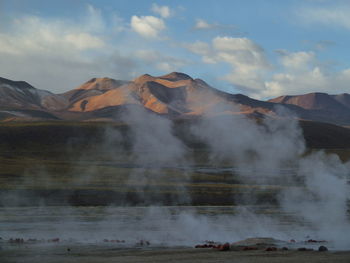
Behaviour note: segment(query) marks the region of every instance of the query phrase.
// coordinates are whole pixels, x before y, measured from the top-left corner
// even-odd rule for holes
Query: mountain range
[[[204,116],[214,116],[230,114],[242,114],[259,118],[267,114],[271,116],[280,116],[282,107],[302,120],[330,123],[343,126],[350,126],[350,95],[346,93],[335,95],[330,95],[326,93],[314,93],[292,96],[282,96],[265,101],[257,100],[241,94],[232,94],[221,91],[212,87],[200,79],[194,79],[183,73],[173,72],[166,75],[155,77],[147,74],[142,75],[131,81],[117,80],[109,78],[94,78],[74,89],[61,94],[57,94],[44,90],[37,89],[24,81],[14,81],[0,77],[0,121],[32,121],[55,120],[90,121],[108,121],[119,120],[126,107],[140,107],[154,113],[166,116],[173,119],[189,119]]]

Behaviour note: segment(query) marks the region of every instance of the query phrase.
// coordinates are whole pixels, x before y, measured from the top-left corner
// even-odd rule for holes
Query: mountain
[[[350,121],[350,95],[345,93],[337,95],[330,95],[326,93],[319,93],[315,92],[317,93],[312,93],[300,95],[290,96],[281,96],[268,101],[271,102],[286,105],[294,105],[304,109],[308,111],[309,117],[310,120],[326,122],[332,123],[340,125],[349,125]]]
[[[282,96],[269,100],[270,102],[287,104],[291,104],[310,110],[330,110],[335,111],[344,110],[348,110],[350,106],[350,100],[348,105],[346,105],[348,101],[345,95],[349,94],[334,95],[330,95],[325,93],[310,93],[308,94],[292,96]]]
[[[239,94],[234,95],[217,90],[209,85],[201,79],[194,79],[183,73],[174,72],[169,74],[157,77],[146,74],[138,77],[132,81],[118,81],[106,78],[100,79],[92,79],[76,89],[63,94],[70,102],[68,111],[78,113],[82,113],[83,118],[91,118],[96,113],[95,119],[101,117],[101,111],[110,112],[108,116],[112,116],[113,110],[118,111],[126,105],[140,107],[156,113],[174,118],[195,118],[199,116],[206,115],[212,116],[224,114],[236,114],[259,115],[277,111],[274,103],[255,100],[243,95]],[[292,105],[285,105],[291,110],[299,113],[305,111]]]
[[[173,72],[166,75],[156,77],[146,74],[140,76],[131,81],[121,80],[116,80],[109,78],[94,78],[74,89],[61,94],[54,94],[48,91],[37,89],[24,81],[16,81],[0,78],[0,120],[6,121],[19,120],[47,120],[103,121],[120,120],[126,108],[135,107],[142,108],[148,111],[175,119],[189,119],[204,116],[212,116],[236,114],[242,114],[259,118],[267,114],[274,116],[281,115],[281,107],[285,108],[300,119],[304,120],[333,123],[339,125],[350,125],[350,94],[329,95],[325,93],[313,93],[297,96],[283,96],[266,101],[260,101],[241,94],[231,94],[215,89],[202,80],[193,78],[183,73]]]
[[[63,109],[67,107],[67,102],[62,96],[54,94],[48,91],[44,90],[40,90],[35,88],[26,82],[22,81],[12,81],[4,78],[0,78],[0,102],[1,108],[13,108],[26,109],[49,110],[58,110]]]
[[[129,83],[126,81],[116,80],[108,78],[93,78],[79,87],[75,89],[62,94],[63,97],[67,100],[68,100],[70,105],[72,105],[79,101],[80,101],[88,97],[97,96],[101,95],[107,92],[107,91],[115,89],[123,85]]]
[[[0,119],[13,120],[29,120],[52,119],[58,119],[55,115],[49,112],[65,109],[68,105],[67,100],[63,97],[44,90],[40,90],[35,88],[26,82],[22,81],[12,81],[4,78],[0,78]]]

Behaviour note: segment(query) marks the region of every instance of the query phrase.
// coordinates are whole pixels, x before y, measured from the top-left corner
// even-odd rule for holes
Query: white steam
[[[342,163],[337,156],[318,152],[306,154],[302,132],[295,117],[290,117],[281,109],[278,116],[267,117],[259,125],[255,120],[238,115],[213,116],[209,114],[193,124],[190,132],[209,147],[210,155],[208,167],[229,167],[233,168],[232,178],[238,176],[243,183],[279,186],[278,202],[283,216],[288,215],[288,219],[262,213],[248,207],[234,208],[216,209],[214,213],[198,213],[197,208],[189,208],[179,207],[177,211],[167,207],[132,208],[110,207],[104,211],[105,216],[95,221],[81,225],[73,220],[64,225],[70,227],[71,231],[57,225],[56,232],[68,238],[72,235],[86,237],[87,230],[93,242],[104,238],[138,240],[149,240],[156,244],[179,245],[193,245],[204,240],[213,240],[223,242],[231,242],[250,237],[267,236],[287,240],[294,238],[304,241],[309,234],[314,238],[330,241],[336,249],[350,248],[350,227],[348,215],[349,185],[348,186],[350,165]],[[150,202],[149,193],[157,189],[158,183],[166,176],[165,169],[171,167],[183,167],[182,184],[176,188],[177,193],[172,196],[174,203],[190,203],[190,195],[186,187],[190,179],[191,170],[195,165],[190,151],[180,139],[174,135],[174,122],[137,107],[129,107],[123,121],[129,125],[128,135],[131,140],[132,157],[137,167],[132,170],[126,181],[127,187],[132,187],[145,200]],[[107,140],[121,140],[123,136],[119,134],[115,137]],[[289,168],[291,173],[281,172]],[[154,204],[162,204],[162,199]],[[110,154],[116,150],[110,149]]]
[[[142,108],[129,106],[123,116],[123,121],[127,124],[130,129],[130,138],[132,145],[133,161],[141,167],[133,170],[129,176],[129,183],[135,187],[138,193],[144,200],[149,202],[147,192],[148,186],[156,185],[166,174],[163,170],[169,167],[186,167],[188,161],[186,158],[186,148],[182,141],[175,137],[173,133],[173,124],[170,120],[147,111]],[[189,198],[186,192],[184,183],[178,186],[176,196],[172,198],[175,203],[181,203],[188,202]],[[187,180],[187,172],[184,170],[182,179]],[[164,200],[158,200],[157,204],[162,204]]]
[[[241,174],[241,180],[252,179],[257,182],[279,183],[280,182],[289,183],[294,186],[299,184],[299,187],[283,187],[280,196],[279,205],[285,213],[292,213],[296,218],[309,225],[309,229],[294,228],[294,235],[299,237],[304,231],[304,236],[311,234],[318,238],[330,241],[338,248],[348,248],[350,244],[350,225],[348,215],[348,201],[350,197],[350,191],[348,183],[350,171],[348,164],[343,164],[337,156],[318,152],[304,156],[305,146],[301,130],[294,116],[288,117],[288,113],[282,110],[278,112],[284,118],[266,118],[260,126],[254,121],[241,116],[226,116],[219,118],[205,118],[198,127],[194,127],[193,132],[209,145],[213,161],[226,161],[239,168],[235,170]],[[271,229],[269,236],[275,237],[281,235],[280,231],[273,230],[268,226],[264,229]],[[295,169],[295,174],[284,173],[280,171],[289,167]],[[262,220],[261,216],[256,216],[256,223],[260,224]],[[303,183],[300,187],[300,179]]]

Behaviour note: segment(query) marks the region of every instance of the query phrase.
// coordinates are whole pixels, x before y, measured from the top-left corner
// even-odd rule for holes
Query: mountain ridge
[[[156,114],[165,115],[171,118],[198,118],[204,116],[214,116],[226,114],[241,114],[249,116],[280,116],[278,107],[283,107],[302,120],[323,122],[346,126],[350,126],[350,95],[346,93],[334,95],[318,92],[292,96],[290,95],[281,96],[265,101],[253,99],[243,94],[232,94],[216,89],[200,79],[195,79],[184,73],[176,72],[156,77],[146,74],[140,76],[130,81],[107,78],[93,78],[72,90],[59,94],[37,89],[24,81],[14,81],[0,77],[0,120],[4,121],[19,120],[29,120],[34,121],[42,119],[84,121],[108,120],[113,121],[117,120],[121,109],[130,106],[141,107]],[[100,117],[103,111],[107,117]],[[33,117],[33,111],[37,112]],[[41,115],[47,117],[37,117]]]

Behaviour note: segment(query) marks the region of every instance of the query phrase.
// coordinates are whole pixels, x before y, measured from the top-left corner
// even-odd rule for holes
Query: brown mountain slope
[[[204,104],[207,109],[215,101],[219,98],[215,97],[210,87],[202,82],[197,81],[182,73],[172,73],[158,77],[153,77],[147,74],[141,76],[126,85],[112,87],[108,91],[102,92],[93,87],[89,89],[89,97],[85,96],[76,100],[70,108],[71,111],[93,111],[107,107],[116,106],[124,104],[136,104],[141,105],[150,110],[160,114],[180,115],[190,113],[195,114],[202,113],[204,109]],[[93,91],[95,94],[91,95]]]
[[[71,104],[82,99],[92,96],[100,95],[103,94],[109,90],[117,88],[123,85],[128,83],[127,81],[117,80],[112,79],[108,78],[104,77],[106,78],[94,78],[88,81],[77,88],[67,92],[63,93],[62,96],[66,98]]]
[[[147,109],[160,114],[165,114],[174,117],[180,117],[185,118],[203,115],[234,114],[264,114],[274,112],[276,104],[270,102],[266,102],[255,100],[240,94],[236,95],[230,94],[214,89],[202,80],[198,79],[193,79],[189,76],[183,73],[174,72],[163,76],[156,77],[146,74],[141,76],[126,84],[120,86],[116,85],[107,87],[102,90],[94,87],[91,83],[95,82],[96,79],[82,85],[90,88],[79,88],[75,90],[77,93],[71,97],[72,104],[69,109],[70,111],[81,112],[91,112],[108,107],[131,104],[142,105]],[[285,106],[298,113],[304,111],[293,105]],[[112,83],[108,78],[103,80]]]
[[[328,109],[337,110],[346,110],[346,106],[345,106],[337,100],[334,96],[324,93],[310,93],[308,94],[292,96],[282,96],[269,100],[270,102],[286,104],[292,104],[301,107],[305,109],[314,110],[330,110]],[[339,100],[341,100],[341,97],[339,97]]]
[[[285,105],[294,105],[302,108],[307,110],[306,118],[303,119],[309,120],[332,123],[340,125],[349,125],[350,121],[350,94],[331,95],[324,93],[309,93],[309,94],[290,96],[282,96],[269,100],[271,102],[277,103]]]

